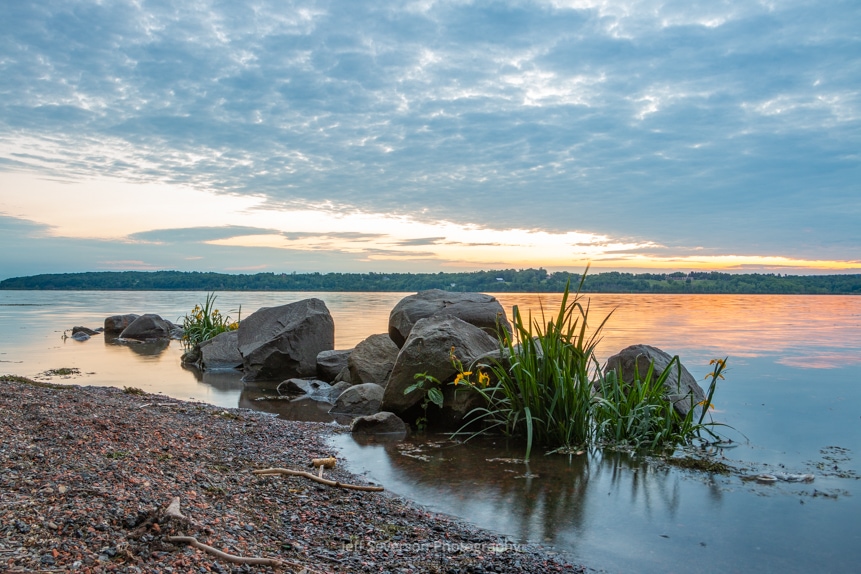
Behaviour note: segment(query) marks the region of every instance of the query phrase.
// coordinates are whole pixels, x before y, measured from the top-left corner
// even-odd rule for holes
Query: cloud
[[[259,235],[278,232],[276,230],[237,226],[225,226],[221,227],[204,227],[160,229],[134,233],[128,236],[129,240],[159,243],[201,243],[209,241],[252,235]]]
[[[210,193],[259,196],[262,205],[330,206],[333,211],[409,216],[429,221],[458,221],[499,230],[537,228],[560,233],[581,230],[640,243],[707,246],[723,253],[779,253],[798,258],[861,259],[857,221],[861,210],[860,180],[861,68],[856,12],[850,3],[837,3],[826,10],[806,2],[694,2],[569,0],[480,3],[451,1],[355,3],[262,0],[252,4],[167,0],[160,2],[11,3],[0,11],[0,171],[26,171],[65,180],[111,177],[138,184],[182,186]],[[200,242],[252,235],[240,225],[230,231],[195,222],[186,229],[139,231],[129,236],[135,241]],[[317,240],[344,240],[327,229]],[[282,236],[292,241],[312,239],[293,233]]]

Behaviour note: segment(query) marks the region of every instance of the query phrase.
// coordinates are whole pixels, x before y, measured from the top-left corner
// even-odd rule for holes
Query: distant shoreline
[[[508,293],[561,293],[569,281],[573,290],[580,284],[581,274],[568,272],[551,273],[540,269],[498,270],[458,273],[284,273],[230,274],[203,272],[153,271],[97,272],[48,274],[11,278],[0,281],[0,290],[83,290],[128,291],[299,291],[322,292],[415,292],[430,289],[453,291]],[[796,276],[775,274],[734,274],[715,272],[677,272],[668,274],[604,272],[587,275],[581,290],[586,293],[751,294],[816,294],[861,295],[861,274]]]

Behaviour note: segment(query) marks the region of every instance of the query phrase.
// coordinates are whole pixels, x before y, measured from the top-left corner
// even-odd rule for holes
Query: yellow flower
[[[462,372],[457,375],[454,381],[455,386],[456,385],[461,382],[464,382],[469,383],[468,377],[473,374],[471,373],[473,372],[465,371],[467,372]]]
[[[484,372],[479,372],[478,377],[478,382],[481,386],[485,387],[489,385],[490,381],[490,378],[488,374]]]
[[[710,360],[709,365],[719,364],[720,368],[724,368],[726,367],[725,360],[723,359],[714,359]]]
[[[696,406],[701,406],[705,407],[708,402],[708,409],[711,410],[715,410],[715,406],[711,403],[705,399],[696,404],[698,405]]]

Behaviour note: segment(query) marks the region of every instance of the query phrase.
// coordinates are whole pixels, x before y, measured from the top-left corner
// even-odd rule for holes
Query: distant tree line
[[[414,292],[429,289],[475,292],[562,292],[569,279],[574,290],[582,277],[579,273],[561,272],[551,273],[542,268],[454,273],[279,273],[233,274],[169,271],[143,272],[138,271],[47,274],[6,279],[0,282],[0,290],[183,290],[208,291],[269,291]],[[604,272],[588,274],[582,291],[597,293],[689,293],[712,294],[861,294],[861,275],[836,275],[794,276],[775,274],[734,274],[715,272],[677,272],[668,274]]]

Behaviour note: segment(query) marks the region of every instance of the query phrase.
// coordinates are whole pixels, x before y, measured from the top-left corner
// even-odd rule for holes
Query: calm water
[[[632,343],[649,343],[679,356],[699,380],[708,372],[709,358],[729,356],[727,376],[718,389],[716,418],[744,432],[750,441],[725,452],[728,462],[752,474],[763,472],[815,473],[813,484],[778,483],[771,486],[673,469],[615,454],[588,453],[578,457],[534,457],[529,466],[516,462],[523,450],[500,440],[460,444],[438,437],[402,443],[358,443],[347,435],[338,437],[333,446],[354,470],[437,511],[453,514],[519,539],[550,543],[588,566],[613,572],[855,572],[861,559],[861,513],[858,452],[861,447],[861,297],[779,296],[591,295],[594,318],[614,310],[599,351],[602,359]],[[31,376],[52,368],[78,367],[84,374],[68,382],[133,387],[225,406],[243,406],[307,419],[326,420],[325,412],[314,408],[288,413],[284,404],[253,400],[266,394],[267,388],[245,387],[236,375],[200,376],[179,366],[181,349],[176,341],[162,347],[113,345],[98,336],[85,343],[61,339],[62,331],[76,325],[96,327],[110,314],[154,312],[174,321],[204,298],[204,293],[170,292],[0,292],[0,371]],[[324,300],[336,321],[336,348],[349,348],[370,334],[385,332],[389,310],[403,297],[403,293],[224,293],[219,294],[218,308],[235,316],[241,303],[243,316],[259,307],[283,304],[314,295]],[[555,308],[559,296],[498,295],[507,311],[516,303],[523,309]]]

